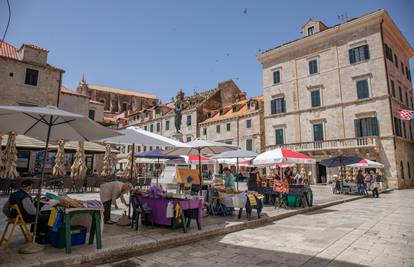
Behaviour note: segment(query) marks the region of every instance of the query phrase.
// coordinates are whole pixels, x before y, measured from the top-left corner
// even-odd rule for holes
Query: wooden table
[[[89,214],[92,218],[92,223],[89,236],[89,245],[93,244],[94,238],[96,235],[96,249],[102,249],[101,230],[101,209],[89,208],[67,208],[64,210],[63,223],[63,231],[65,235],[65,248],[67,254],[71,254],[72,250],[71,237],[71,230],[70,232],[71,224],[71,219],[74,215],[83,214]]]

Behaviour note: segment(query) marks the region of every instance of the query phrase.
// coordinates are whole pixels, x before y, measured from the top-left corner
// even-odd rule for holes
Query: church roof
[[[132,96],[147,98],[152,99],[156,99],[158,98],[154,95],[147,93],[140,92],[130,91],[123,89],[115,88],[111,87],[88,83],[87,86],[90,90],[91,89],[99,91],[112,93],[117,94]]]

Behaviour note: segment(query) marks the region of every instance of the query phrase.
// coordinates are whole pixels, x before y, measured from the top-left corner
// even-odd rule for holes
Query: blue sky
[[[198,1],[194,0],[99,1],[95,0],[82,1],[78,0],[68,1],[45,0],[37,1],[11,0],[12,17],[6,41],[18,47],[23,43],[34,43],[49,50],[49,63],[65,69],[64,84],[70,88],[75,89],[84,72],[87,82],[152,93],[164,101],[169,101],[181,87],[187,93],[214,88],[221,81],[232,79],[251,96],[262,94],[261,64],[256,60],[256,55],[265,50],[300,37],[301,26],[310,18],[319,19],[331,26],[340,22],[337,16],[341,14],[353,18],[384,7],[388,11],[409,42],[414,46],[414,1],[366,1],[358,0],[336,1],[319,1],[221,0]],[[6,0],[0,0],[0,31],[3,35],[8,16]],[[414,65],[411,59],[411,70]]]

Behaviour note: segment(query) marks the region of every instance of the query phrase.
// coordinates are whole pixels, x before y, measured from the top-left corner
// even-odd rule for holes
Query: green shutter
[[[364,45],[363,47],[364,51],[364,59],[368,60],[369,58],[370,60],[370,56],[369,49],[368,45]]]
[[[353,49],[349,49],[349,58],[350,64],[351,64],[355,63],[355,56],[354,51]]]

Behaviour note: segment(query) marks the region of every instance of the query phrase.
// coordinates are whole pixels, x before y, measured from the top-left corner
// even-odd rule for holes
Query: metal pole
[[[160,159],[158,156],[158,160],[157,163],[158,161],[157,166],[157,174],[156,183],[158,187],[159,174],[159,170],[160,168],[159,159]]]
[[[130,178],[130,182],[132,182],[134,167],[133,169],[134,165],[134,162],[135,164],[134,159],[135,147],[135,143],[132,144],[131,159],[131,163]]]
[[[237,176],[235,177],[238,177],[237,182],[237,192],[239,189],[239,181],[240,177],[238,176],[239,170],[239,159],[237,156],[236,161],[236,174]]]
[[[50,119],[47,132],[46,143],[45,152],[43,160],[42,171],[40,183],[37,195],[36,211],[36,215],[34,229],[33,233],[34,233],[32,241],[34,244],[36,239],[36,234],[38,226],[38,219],[40,211],[40,204],[41,190],[44,178],[45,170],[45,166],[48,154],[49,142],[52,124],[53,120],[53,116],[51,116]]]

